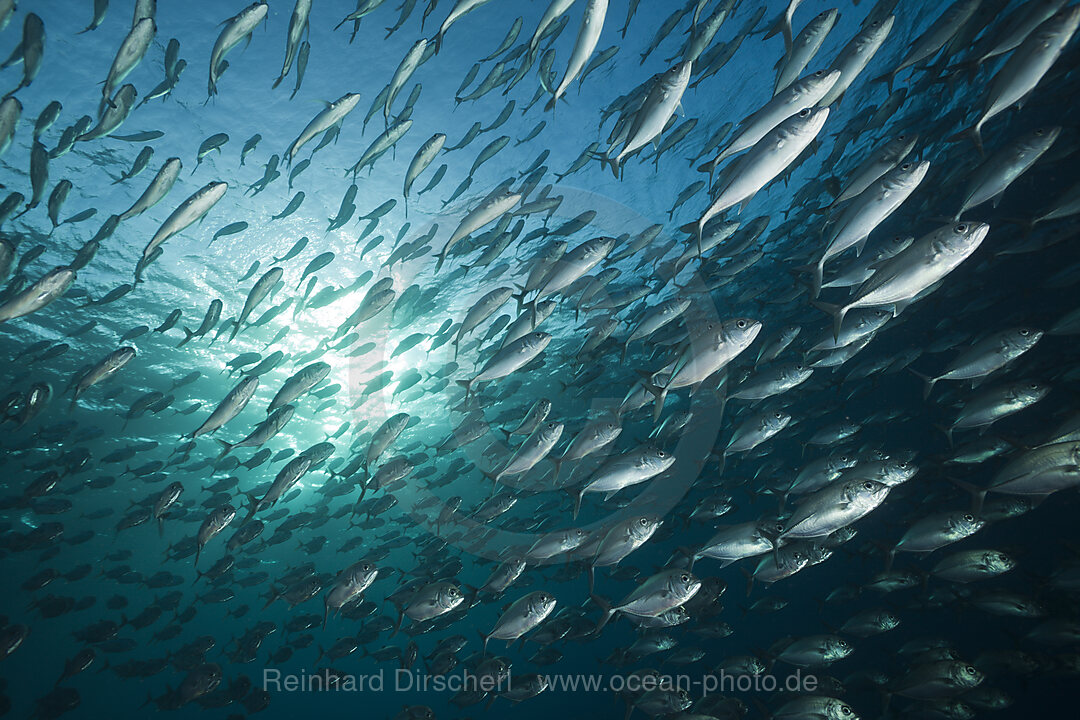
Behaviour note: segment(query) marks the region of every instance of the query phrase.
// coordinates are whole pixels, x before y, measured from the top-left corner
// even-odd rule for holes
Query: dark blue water
[[[562,80],[588,1],[573,2],[557,34],[543,36],[532,69],[480,93],[491,73],[517,73],[547,2],[494,0],[459,18],[400,90],[386,122],[379,95],[417,39],[434,39],[455,2],[315,2],[303,39],[310,47],[301,83],[295,65],[277,88],[293,4],[275,1],[249,38],[229,52],[212,98],[206,84],[214,42],[243,3],[160,2],[153,42],[127,78],[141,100],[164,79],[170,38],[187,64],[169,95],[139,104],[109,136],[64,145],[64,133],[84,116],[96,125],[103,80],[132,23],[132,2],[110,2],[101,25],[89,31],[92,2],[21,2],[0,36],[4,92],[25,77],[18,47],[29,12],[46,28],[39,72],[14,94],[22,111],[1,161],[3,190],[26,196],[0,226],[17,255],[0,296],[4,303],[54,268],[69,265],[109,218],[131,207],[169,157],[184,167],[160,203],[108,231],[65,295],[32,314],[0,323],[0,445],[4,636],[10,653],[0,661],[1,709],[12,717],[291,716],[452,717],[624,717],[684,710],[696,717],[801,717],[790,703],[801,693],[839,698],[859,717],[1018,717],[1069,713],[1077,663],[1075,489],[1027,499],[1029,513],[991,520],[978,533],[926,556],[898,553],[892,568],[909,572],[913,587],[883,594],[871,586],[895,543],[917,520],[942,511],[988,512],[1017,496],[990,492],[984,509],[956,481],[986,488],[1005,465],[1070,432],[1077,396],[1077,260],[1073,214],[1030,223],[1075,197],[1077,50],[1070,43],[1022,104],[986,122],[981,145],[990,159],[1038,127],[1061,128],[1051,147],[1012,181],[1000,200],[965,211],[963,221],[989,223],[987,239],[957,269],[882,326],[863,350],[832,368],[809,348],[832,332],[829,317],[810,304],[807,266],[822,254],[827,207],[867,156],[898,135],[918,136],[908,160],[929,160],[930,170],[909,198],[870,234],[868,253],[893,236],[922,236],[952,223],[970,185],[989,166],[965,136],[1022,46],[978,65],[969,61],[1040,4],[986,0],[943,46],[894,78],[894,109],[875,113],[889,97],[888,75],[943,13],[936,3],[839,3],[837,20],[798,78],[828,67],[869,18],[896,16],[887,40],[830,113],[816,142],[786,173],[722,219],[741,223],[732,238],[675,271],[674,261],[696,245],[687,229],[710,206],[708,192],[697,169],[727,144],[702,151],[724,123],[737,123],[769,101],[785,42],[765,33],[784,5],[738,2],[704,49],[672,124],[614,175],[595,157],[568,172],[583,153],[617,154],[635,114],[627,99],[684,58],[684,45],[724,3],[612,0],[591,59],[615,51],[549,111],[538,67]],[[828,558],[770,586],[746,581],[769,551],[726,566],[707,556],[692,563],[705,588],[685,603],[687,622],[645,634],[623,614],[593,633],[604,611],[662,569],[682,569],[720,527],[791,514],[802,492],[786,493],[808,462],[843,455],[858,459],[857,469],[885,457],[919,466]],[[637,384],[702,346],[687,332],[738,318],[762,323],[760,336],[701,386],[673,388],[656,420],[652,395],[616,417],[623,431],[611,445],[553,476],[549,460],[494,484],[514,505],[494,518],[475,514],[525,434],[509,435],[538,399],[552,403],[546,422],[564,423],[555,458],[589,420],[611,418]],[[552,293],[556,308],[537,328],[553,337],[543,353],[509,376],[463,390],[499,347],[509,324],[532,313],[514,298],[553,241],[573,249],[595,237],[616,237],[613,252],[586,273],[610,283]],[[645,514],[664,519],[659,531],[615,568],[598,568],[591,598],[586,553],[536,558],[501,597],[478,591],[499,561],[525,553],[543,533],[577,529],[598,541],[615,522]],[[1016,326],[1047,332],[1031,350],[975,383],[942,380],[925,400],[916,373],[938,375],[980,339]],[[733,399],[766,342],[790,324],[802,332],[776,360],[815,367],[809,381],[757,403]],[[317,361],[330,368],[267,447],[274,459],[250,463],[259,448],[221,449],[248,436],[286,380]],[[609,498],[588,492],[575,518],[577,495],[611,457],[652,443],[676,459],[668,470]],[[563,629],[552,643],[483,641],[510,602],[543,589],[558,602],[538,634]],[[390,596],[415,578],[453,582],[466,601],[431,625],[402,617]],[[249,404],[213,436],[189,437],[241,378],[226,363],[247,352],[246,370],[279,351]],[[978,428],[941,432],[992,389],[1022,381],[1050,388],[1044,397]],[[435,262],[460,221],[496,189],[526,193],[520,204],[561,196],[553,211],[492,218]],[[974,666],[983,678],[976,691],[947,690],[930,699],[899,692],[909,671],[945,657]],[[204,218],[164,241],[161,255],[133,277],[146,245],[183,200],[213,181],[229,187]],[[981,548],[1005,552],[1016,565],[1003,575],[956,583],[933,572],[947,554]],[[371,469],[406,458],[410,471],[390,488],[372,487],[362,462],[377,428],[400,412],[411,420]],[[781,640],[838,632],[854,650],[833,664],[799,667],[785,659]],[[368,590],[323,628],[324,603],[340,571],[363,560],[379,568]],[[757,657],[769,679],[812,678],[795,693],[713,684],[738,656]],[[681,707],[662,707],[614,690],[643,668],[657,669],[687,693]],[[361,96],[336,136],[319,133],[288,164],[285,150],[325,105],[352,92]],[[326,441],[331,453],[268,508],[257,503],[288,461]],[[733,434],[763,410],[792,416],[783,430],[744,453],[721,458]],[[209,514],[230,503],[237,517],[199,553],[201,574],[229,555],[234,564],[216,578],[196,574],[193,540]],[[439,154],[402,197],[409,162],[435,132],[452,148],[477,124],[483,131],[463,148]],[[73,402],[72,389],[88,368],[124,344],[136,358]],[[865,639],[837,629],[856,613],[876,607],[896,615],[899,627]],[[673,297],[691,301],[678,320],[623,348],[643,316]],[[284,272],[234,340],[229,329],[257,280],[276,266]],[[1030,598],[1041,610],[1036,617],[988,613],[981,600],[999,590]],[[391,122],[412,124],[370,170],[349,171]],[[458,693],[495,656],[511,668],[496,693]],[[471,307],[497,287],[506,298],[458,343],[451,341]],[[32,145],[52,152],[39,204],[20,215],[32,193]],[[370,319],[348,322],[377,281],[393,289],[393,299]],[[948,463],[966,443],[997,441],[1005,450],[978,463]],[[726,495],[734,508],[718,519],[691,518],[701,500]],[[219,325],[181,346],[215,298],[224,303]],[[160,523],[146,515],[170,482],[184,490]],[[578,352],[590,331],[611,316],[618,329],[592,353]],[[546,691],[517,703],[507,696],[538,672],[550,679]],[[794,13],[795,35],[832,4],[805,0]],[[258,538],[227,551],[226,543],[248,519],[265,522]],[[673,647],[627,659],[623,650],[659,633]],[[459,448],[444,444],[462,423],[487,424]],[[89,667],[58,682],[69,659],[92,648]],[[53,100],[63,109],[35,141],[34,123]],[[623,258],[633,236],[662,224],[656,239]],[[311,691],[329,667],[343,678],[339,691]],[[826,281],[858,260],[850,250],[827,263]],[[455,634],[466,641],[450,661],[432,651]],[[818,443],[816,434],[845,421],[856,433]],[[28,415],[27,392],[48,385],[48,401]],[[154,153],[138,175],[123,179],[145,147]],[[932,658],[910,650],[923,641],[949,650]],[[821,300],[842,304],[847,291],[827,286]],[[307,264],[326,252],[329,263],[305,275]],[[61,204],[53,191],[65,179],[72,187]],[[371,14],[335,27],[358,6]],[[175,328],[154,331],[177,309]],[[317,590],[287,602],[307,582]]]

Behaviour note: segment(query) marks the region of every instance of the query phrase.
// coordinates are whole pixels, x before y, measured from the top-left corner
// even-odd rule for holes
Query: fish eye
[[[680,576],[680,580],[684,583],[689,583],[690,581],[690,576],[685,573]]]
[[[965,514],[964,516],[963,514],[963,519],[965,522],[969,522],[969,523],[974,521],[974,519],[973,515],[969,514]]]
[[[662,458],[666,457],[666,455],[663,450],[658,450],[657,452],[657,456],[660,458]]]
[[[958,224],[955,228],[955,232],[961,234],[965,232],[966,232],[967,228],[966,224],[960,223],[962,224]]]
[[[863,485],[864,489],[868,490],[872,490],[874,486],[873,482],[871,481],[865,481]]]
[[[824,75],[824,71],[822,70],[818,70],[820,71],[816,71],[814,74],[815,77],[820,77]]]
[[[970,665],[965,667],[965,673],[969,674],[970,675],[974,675],[976,674],[976,670],[972,665],[971,667]]]
[[[736,322],[736,326],[741,329],[746,327],[746,325],[747,325],[745,320],[739,320]]]
[[[1022,336],[1026,336],[1030,334],[1030,332],[1028,329],[1024,328],[1019,330],[1019,334]]]
[[[911,169],[912,165],[912,164],[908,162],[909,163],[903,163],[901,166],[901,170],[902,170],[906,171]]]
[[[809,108],[803,108],[798,114],[798,116],[802,118],[809,116],[810,112],[811,112]]]
[[[1044,134],[1044,130],[1041,128],[1039,128],[1034,131],[1034,134],[1038,136],[1042,136]]]
[[[644,517],[643,517],[639,519],[639,521],[640,525],[644,527],[648,525],[648,519]]]
[[[842,715],[847,716],[851,715],[852,711],[850,707],[845,705],[841,706],[840,711]],[[875,25],[878,24],[875,20]]]

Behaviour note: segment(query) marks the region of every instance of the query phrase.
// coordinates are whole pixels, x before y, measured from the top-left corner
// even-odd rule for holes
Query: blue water
[[[821,218],[809,211],[880,143],[901,133],[919,134],[915,152],[932,169],[909,201],[870,236],[922,235],[950,220],[980,159],[972,143],[945,140],[972,123],[1000,61],[933,83],[967,48],[947,46],[947,62],[897,76],[908,97],[881,127],[862,132],[827,166],[836,139],[889,95],[885,83],[870,82],[900,63],[906,47],[941,15],[937,3],[902,2],[888,40],[827,119],[816,153],[726,219],[768,218],[767,229],[750,247],[764,257],[710,293],[693,269],[670,282],[670,265],[692,242],[678,227],[696,221],[709,202],[703,189],[668,216],[682,189],[705,177],[690,161],[722,124],[743,119],[769,100],[783,40],[761,32],[785,6],[772,1],[727,65],[684,95],[674,127],[695,119],[695,127],[657,162],[630,158],[618,180],[596,160],[558,180],[592,141],[606,151],[614,117],[600,115],[611,103],[678,61],[691,19],[687,13],[645,60],[639,59],[677,3],[642,0],[622,38],[628,2],[612,0],[596,51],[620,49],[547,113],[534,67],[514,89],[456,103],[455,94],[472,65],[495,51],[517,17],[523,26],[511,48],[528,41],[548,3],[495,0],[461,18],[399,93],[394,113],[417,91],[411,127],[395,148],[353,178],[348,170],[384,128],[381,105],[364,125],[369,108],[417,38],[433,37],[454,3],[420,1],[397,31],[398,3],[386,1],[362,20],[352,42],[351,3],[316,1],[309,24],[310,59],[294,99],[296,65],[276,90],[292,3],[274,2],[250,39],[230,51],[214,97],[207,99],[208,61],[222,22],[246,6],[196,0],[158,4],[155,42],[127,79],[143,96],[164,78],[165,44],[175,37],[187,67],[171,95],[138,106],[112,135],[163,132],[147,142],[105,138],[84,142],[49,163],[49,184],[39,206],[0,225],[21,256],[45,246],[21,271],[29,282],[70,260],[109,216],[130,207],[169,156],[183,161],[180,178],[159,205],[119,225],[63,298],[30,316],[0,324],[0,396],[48,382],[54,395],[45,410],[24,426],[0,422],[4,593],[0,614],[31,629],[23,644],[0,662],[3,705],[15,717],[85,717],[147,717],[156,703],[173,716],[394,716],[405,706],[429,706],[437,717],[622,717],[628,706],[608,690],[551,690],[517,705],[493,695],[461,708],[452,691],[415,690],[434,645],[453,634],[468,638],[452,675],[461,675],[507,604],[532,590],[547,589],[558,601],[553,618],[574,619],[577,638],[554,643],[562,658],[546,666],[532,660],[540,644],[491,641],[488,652],[512,660],[511,676],[611,677],[647,667],[685,676],[698,713],[709,715],[701,682],[728,658],[757,653],[768,664],[776,640],[829,632],[860,610],[882,606],[902,619],[899,628],[875,638],[850,638],[855,652],[830,667],[807,670],[864,718],[882,716],[882,695],[851,676],[873,670],[896,679],[909,664],[897,650],[921,637],[945,640],[965,660],[990,669],[993,652],[1033,661],[1025,672],[988,669],[985,683],[1012,696],[1010,709],[977,711],[988,717],[1058,715],[1072,707],[1068,687],[1077,673],[1075,633],[1058,645],[1025,636],[1041,621],[1076,622],[1076,593],[1050,579],[1074,562],[1076,492],[1059,492],[1022,517],[997,522],[953,547],[895,561],[921,577],[913,590],[824,602],[836,587],[864,585],[885,566],[883,554],[918,517],[971,503],[950,479],[986,485],[1004,462],[1040,442],[1075,410],[1078,359],[1072,335],[1050,336],[979,388],[943,381],[928,402],[907,367],[936,374],[975,340],[1016,324],[1047,330],[1078,303],[1076,255],[1070,218],[1040,223],[1028,236],[1022,224],[1074,184],[1076,47],[1070,46],[1019,111],[996,117],[983,132],[988,155],[1037,125],[1065,126],[1050,152],[1007,190],[1002,201],[964,214],[992,225],[988,239],[934,294],[911,305],[852,360],[760,405],[731,400],[710,381],[701,392],[671,391],[663,417],[690,409],[692,421],[663,445],[677,460],[670,472],[605,502],[590,493],[574,520],[574,492],[544,485],[550,462],[500,488],[519,497],[510,511],[480,528],[466,518],[492,491],[483,473],[507,455],[505,437],[538,398],[553,401],[550,418],[566,423],[558,453],[587,421],[622,402],[639,373],[663,368],[672,326],[621,351],[641,312],[679,293],[693,295],[695,314],[715,321],[747,316],[763,323],[762,335],[728,368],[728,387],[750,372],[764,340],[789,323],[804,329],[780,360],[797,361],[830,323],[808,303],[796,268],[821,251]],[[779,491],[808,462],[825,454],[909,456],[921,471],[856,527],[858,535],[825,562],[769,587],[745,582],[758,557],[727,566],[699,559],[693,572],[726,588],[716,608],[664,633],[704,656],[686,666],[663,662],[671,650],[619,667],[610,658],[636,640],[634,625],[618,616],[594,638],[587,629],[600,618],[581,562],[537,562],[500,599],[486,597],[445,626],[413,636],[387,598],[431,555],[451,565],[446,575],[471,595],[509,547],[527,549],[541,533],[575,527],[598,533],[614,519],[648,511],[665,517],[661,530],[618,567],[597,569],[597,595],[616,600],[711,537],[715,528],[777,513]],[[620,328],[597,355],[575,360],[591,321],[604,315],[567,296],[540,328],[554,338],[541,359],[479,391],[487,432],[481,440],[445,455],[435,450],[463,420],[461,380],[472,378],[504,334],[489,327],[519,317],[511,299],[460,343],[431,348],[447,319],[457,323],[487,291],[523,284],[550,231],[590,210],[594,219],[566,239],[571,249],[592,237],[633,235],[658,222],[663,233],[638,256],[599,265],[621,271],[599,300],[647,285],[650,295],[616,311]],[[331,375],[311,394],[294,401],[296,415],[265,448],[300,452],[334,435],[335,454],[276,505],[261,537],[233,553],[238,566],[216,581],[196,577],[193,556],[182,552],[212,508],[230,501],[239,515],[201,554],[198,569],[207,572],[285,460],[247,467],[217,463],[220,445],[202,436],[185,461],[159,468],[239,380],[224,364],[243,352],[287,355],[265,375],[247,408],[213,437],[237,443],[256,425],[283,382],[307,364],[326,361]],[[22,2],[0,37],[2,56],[18,45],[26,12],[38,14],[47,30],[40,74],[15,94],[23,109],[11,146],[0,157],[3,188],[28,196],[33,122],[51,100],[64,107],[40,141],[50,150],[82,115],[96,115],[104,77],[131,21],[132,2],[112,2],[100,27],[87,33],[91,2]],[[463,217],[503,181],[540,166],[562,203],[549,221],[533,214],[504,252],[486,267],[471,267],[491,237],[463,241],[440,270],[433,259]],[[990,436],[1012,443],[1006,454],[977,465],[945,465],[951,449],[940,429],[979,389],[1024,378],[1051,385],[1048,397],[987,431],[957,431],[957,444]],[[386,418],[404,411],[413,421],[379,461],[406,454],[416,467],[399,488],[364,495],[397,499],[391,509],[349,518],[364,474],[338,477]],[[279,315],[229,341],[217,331],[177,348],[185,328],[197,328],[212,298],[223,300],[222,321],[238,316],[251,285],[303,236],[307,248],[283,264],[283,284],[249,318],[293,298]],[[285,161],[264,191],[246,192],[326,103],[348,93],[362,96],[334,142],[312,155],[318,136],[298,154],[312,163],[291,182]],[[204,219],[167,240],[132,292],[109,304],[85,306],[129,282],[147,241],[182,200],[214,180],[230,187]],[[1019,566],[1001,577],[958,586],[927,574],[944,553],[983,547],[1009,552]],[[364,598],[371,615],[322,622],[323,599],[339,571],[367,557],[381,569]],[[138,356],[113,378],[89,388],[72,409],[64,389],[138,325],[156,328],[174,308],[183,311],[176,328],[127,340]],[[187,669],[174,663],[179,648],[207,635],[215,642],[201,660],[221,666],[216,691],[179,709],[167,708]],[[264,684],[278,673],[303,677],[327,666],[358,676],[384,673],[383,687],[363,692],[285,692]],[[402,179],[418,147],[439,131],[456,145],[477,121],[489,125],[513,102],[505,124],[436,159],[415,181],[405,212]],[[793,422],[752,452],[717,462],[735,427],[763,407],[790,413]],[[393,305],[358,327],[348,347],[324,346],[380,277],[416,302]],[[839,3],[839,19],[804,72],[825,68],[860,27],[874,3]],[[1036,597],[1048,612],[1042,619],[995,616],[976,608],[970,596],[991,587]],[[345,288],[369,270],[373,279],[324,307],[293,312],[305,292],[304,265],[324,251],[336,254],[313,288]],[[159,537],[154,520],[117,532],[120,520],[172,482],[185,486]],[[279,577],[312,562],[323,591],[294,608],[273,597]],[[618,453],[646,443],[654,426],[651,404],[623,416]],[[133,619],[150,606],[163,614],[143,629],[125,625],[107,642],[83,642],[74,634],[96,623]],[[53,229],[46,208],[50,190],[65,177],[74,184],[59,219],[94,208],[93,217]],[[552,45],[559,79],[570,57],[585,2],[578,1]],[[725,694],[751,717],[778,710],[790,696],[737,690]],[[686,521],[703,497],[730,494],[737,509],[717,521]],[[824,447],[807,443],[816,431],[847,418],[862,427],[853,438]],[[758,3],[742,2],[709,45],[732,41],[754,16]],[[505,134],[511,141],[474,173],[470,187],[444,206],[487,144]],[[151,390],[175,396],[169,407],[125,420],[132,403]],[[67,660],[89,644],[96,648],[90,668],[53,687]],[[396,657],[413,640],[420,651],[407,688],[395,683]],[[26,549],[17,537],[52,521],[64,525],[61,538]],[[388,265],[393,249],[433,231],[432,249]],[[338,640],[360,634],[362,648],[332,663],[316,657]],[[51,470],[61,479],[43,499],[24,500],[24,487]],[[343,228],[326,231],[353,181],[355,212]],[[274,631],[246,658],[236,642],[261,623]],[[805,0],[794,14],[795,33],[831,3]],[[1023,3],[987,2],[972,22],[986,24]],[[140,175],[115,184],[146,144],[154,155]],[[140,679],[116,669],[157,658],[170,660]],[[391,199],[398,201],[367,236],[361,218]],[[715,620],[731,625],[732,636],[715,640],[693,630]],[[229,140],[195,165],[199,144],[219,132]],[[463,498],[449,529],[434,519],[451,497]],[[102,458],[138,443],[157,444],[114,464]],[[23,65],[0,70],[0,89],[17,86]],[[576,488],[601,464],[592,457],[573,473]],[[320,624],[288,633],[287,622],[310,613]],[[298,211],[273,221],[299,190],[306,194]],[[777,596],[789,603],[774,613],[750,607]],[[486,78],[498,59],[484,61],[464,95]],[[23,583],[53,569],[59,576],[37,590]],[[242,220],[248,227],[210,243],[215,231]],[[364,386],[389,370],[393,382],[368,394]],[[394,352],[414,332],[430,336],[407,352]],[[444,162],[448,167],[439,185],[417,197]],[[889,709],[915,713],[908,698],[893,697]],[[241,147],[256,133],[263,137],[240,165]],[[43,361],[44,341],[70,349]],[[780,660],[769,672],[783,679],[796,669]],[[59,498],[72,504],[53,516],[44,503]],[[147,587],[145,579],[166,572],[167,587]],[[92,566],[85,578],[62,577],[83,563]],[[361,258],[359,249],[381,233],[385,240]],[[227,602],[209,602],[211,590],[234,592]],[[244,447],[228,455],[246,463],[256,450]],[[357,484],[346,494],[326,493],[340,482]],[[43,598],[64,610],[45,618]],[[70,333],[92,319],[97,326],[74,338]],[[422,381],[394,392],[416,370]],[[518,145],[543,120],[544,130]]]

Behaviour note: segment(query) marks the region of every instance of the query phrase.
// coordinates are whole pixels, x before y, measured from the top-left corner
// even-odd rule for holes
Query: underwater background
[[[0,439],[2,560],[0,710],[12,717],[281,716],[514,717],[1026,717],[1072,713],[1080,637],[1076,483],[1080,483],[1077,212],[1075,7],[1061,2],[818,2],[555,0],[555,19],[541,27],[547,1],[440,1],[105,2],[2,2],[0,88],[19,104],[0,105],[0,236]],[[786,83],[830,68],[873,22],[892,28],[802,152],[782,163],[758,151],[792,142],[775,132],[701,171]],[[868,302],[849,311],[834,338],[835,305],[849,302],[923,238],[960,224],[990,226],[963,261],[897,302]],[[870,483],[876,504],[819,534],[795,535],[791,517],[818,520],[836,510],[828,492],[847,483]],[[326,673],[386,677],[377,691],[283,691],[265,678]],[[814,676],[812,691],[710,690],[704,678],[721,675]],[[496,692],[395,688],[403,667],[414,678],[510,675]],[[869,196],[902,162],[930,164],[890,211],[880,213]],[[812,276],[838,220],[865,226],[857,249],[830,255],[818,300]],[[597,561],[597,546],[639,519],[649,530],[613,567]],[[615,693],[610,681],[650,668],[689,686]],[[160,202],[122,219],[172,157],[182,168]],[[921,520],[942,515],[951,524],[932,552],[904,552]],[[75,264],[77,278],[25,314],[40,278]],[[897,138],[905,148],[852,198],[836,199]],[[713,199],[756,172],[757,192],[699,223]],[[689,61],[689,85],[669,112],[654,114],[674,69]],[[145,16],[153,37],[125,77],[114,71]],[[1012,85],[1032,88],[982,125],[978,146],[967,132]],[[299,143],[308,124],[355,92],[355,107]],[[728,527],[755,547],[723,558],[711,540]],[[614,434],[577,457],[579,432],[608,424]],[[509,372],[502,348],[544,333]],[[525,570],[498,593],[490,577],[522,557]],[[553,109],[544,108],[584,49],[584,62]],[[284,423],[231,450],[272,413]],[[791,6],[792,52],[773,29]],[[548,593],[555,607],[511,605],[531,593]],[[305,26],[288,41],[293,10],[311,6]],[[593,45],[581,17],[606,10]],[[622,606],[634,591],[655,602],[640,614]],[[437,616],[420,617],[420,595],[436,591]],[[224,195],[206,206],[183,202],[215,186]],[[520,610],[519,630],[483,640]],[[604,247],[591,265],[577,251],[598,238]],[[257,376],[250,403],[226,397]],[[586,676],[601,678],[595,691],[561,685]],[[930,52],[895,73],[915,47]]]

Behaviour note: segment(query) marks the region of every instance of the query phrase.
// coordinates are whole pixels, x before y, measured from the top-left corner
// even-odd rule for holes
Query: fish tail
[[[954,448],[954,443],[952,435],[954,428],[953,426],[946,426],[939,424],[934,424],[934,427],[943,433],[945,436],[950,448]]]
[[[922,380],[924,384],[923,399],[928,399],[936,383],[940,378],[928,376],[920,373],[911,368],[907,368],[909,372],[916,377]]]
[[[979,153],[980,157],[985,157],[985,153],[981,136],[981,130],[982,120],[971,127],[946,138],[946,142],[953,143],[969,139],[974,143]]]
[[[514,286],[520,291],[510,296],[515,299],[517,306],[517,312],[520,314],[524,306],[525,299],[527,292],[525,288],[516,284]]]
[[[575,502],[573,512],[572,519],[576,520],[580,511],[581,504],[586,490],[587,485],[583,485],[575,494]]]
[[[465,401],[467,401],[471,395],[471,391],[473,380],[459,380],[455,382],[466,389]]]
[[[600,153],[592,153],[593,158],[599,161],[602,167],[610,168],[615,179],[621,179],[621,165],[617,155],[614,159],[607,153]]]
[[[972,514],[978,517],[981,513],[982,508],[985,497],[988,491],[965,481],[949,478],[952,483],[972,496]]]
[[[604,598],[598,595],[590,593],[590,599],[604,611],[604,615],[601,619],[596,628],[592,634],[597,635],[603,629],[613,616],[615,611],[610,602]]]
[[[222,447],[221,451],[217,458],[218,462],[231,452],[234,446],[235,445],[215,437],[216,442],[218,442]]]
[[[812,300],[811,304],[818,309],[832,316],[833,318],[833,327],[834,341],[838,340],[843,320],[848,310],[848,306],[842,306],[823,302],[816,300]]]
[[[893,90],[893,85],[896,75],[896,71],[891,71],[871,80],[871,84],[884,82],[887,86],[889,94],[892,94]]]
[[[824,253],[820,260],[813,266],[812,285],[812,297],[816,299],[820,294],[822,287],[825,258]]]

